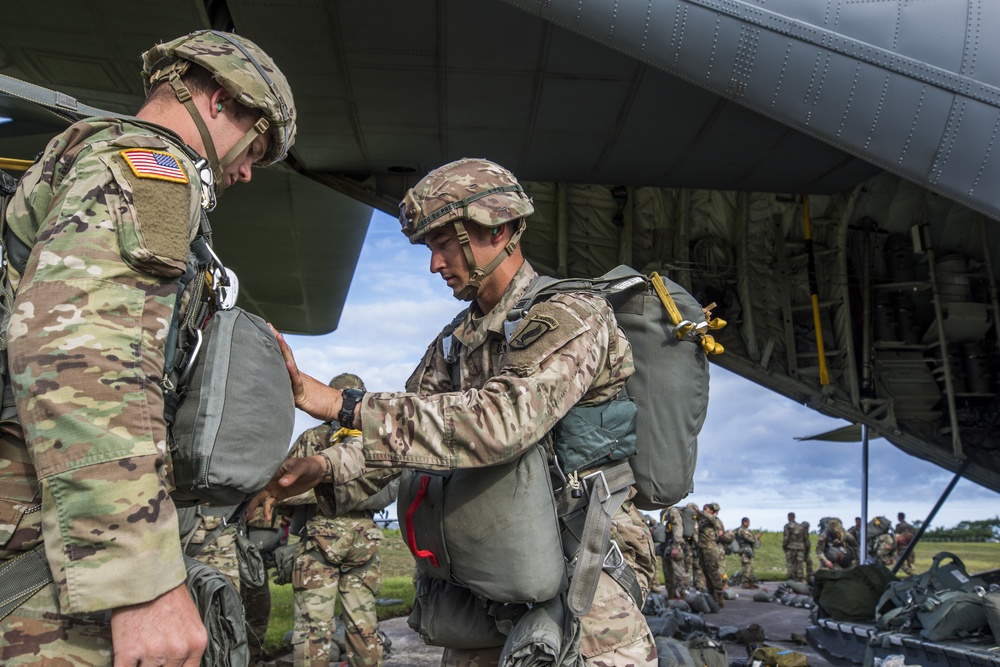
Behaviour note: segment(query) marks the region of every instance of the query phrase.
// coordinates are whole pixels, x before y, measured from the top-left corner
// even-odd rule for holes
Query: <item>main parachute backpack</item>
[[[723,353],[723,347],[715,341],[712,332],[726,326],[724,321],[710,316],[711,307],[703,308],[684,288],[654,272],[648,277],[623,264],[595,279],[561,279],[539,276],[507,315],[506,334],[510,336],[532,304],[558,293],[587,292],[601,295],[611,304],[632,348],[635,370],[625,389],[637,407],[636,453],[630,460],[637,492],[633,501],[639,509],[654,510],[672,506],[692,491],[697,454],[697,438],[706,417],[709,395],[709,371],[707,355]]]

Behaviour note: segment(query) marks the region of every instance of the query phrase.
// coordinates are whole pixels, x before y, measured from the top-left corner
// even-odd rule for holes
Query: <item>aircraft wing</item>
[[[399,197],[427,170],[458,157],[488,157],[510,168],[527,184],[537,207],[523,245],[533,264],[554,275],[593,276],[621,263],[663,270],[731,322],[719,338],[728,351],[715,362],[827,414],[869,424],[902,449],[955,471],[969,457],[968,478],[1000,491],[997,294],[1000,151],[1000,43],[989,39],[1000,5],[984,2],[803,2],[795,0],[545,0],[301,0],[291,3],[183,1],[169,4],[36,3],[22,7],[0,27],[4,73],[68,92],[94,105],[128,112],[141,98],[137,55],[151,43],[199,27],[233,28],[260,43],[282,67],[296,92],[300,132],[288,170],[275,172],[266,197],[238,205],[224,236],[249,245],[225,249],[245,279],[262,273],[246,292],[263,314],[305,333],[326,331],[320,312],[338,301],[309,298],[283,309],[305,285],[317,292],[348,282],[359,242],[343,244],[352,214],[300,210],[309,201],[328,211],[325,190],[394,214]],[[290,244],[271,262],[266,243]],[[235,190],[222,200],[219,214],[238,202]],[[315,220],[298,233],[301,215]],[[300,261],[314,270],[294,275]]]

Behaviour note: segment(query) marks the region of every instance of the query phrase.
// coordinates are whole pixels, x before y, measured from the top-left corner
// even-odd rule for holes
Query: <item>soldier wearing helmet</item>
[[[391,468],[377,468],[348,484],[330,485],[329,495],[308,493],[288,499],[283,505],[294,505],[292,527],[297,528],[303,520],[305,525],[297,533],[301,538],[296,552],[292,583],[294,595],[293,664],[297,666],[325,665],[330,664],[336,626],[335,606],[340,595],[347,663],[351,667],[374,667],[382,664],[383,643],[377,629],[376,596],[381,589],[382,578],[379,551],[382,533],[374,520],[374,514],[394,501],[399,471]],[[298,437],[289,452],[289,457],[304,457],[314,455],[330,447],[339,447],[351,442],[360,443],[359,431],[335,426],[328,423],[307,430]],[[359,376],[343,372],[332,379],[328,385],[336,389],[367,389]]]
[[[532,304],[516,323],[507,318],[537,275],[517,245],[534,205],[511,172],[486,159],[461,159],[431,171],[406,194],[399,207],[402,230],[411,242],[425,244],[430,252],[430,270],[440,275],[456,298],[472,302],[431,344],[402,393],[368,393],[360,398],[334,390],[298,371],[291,372],[297,406],[320,419],[336,418],[363,431],[361,446],[326,449],[321,456],[287,461],[266,491],[280,497],[326,480],[343,481],[365,466],[390,465],[422,470],[466,469],[463,480],[482,468],[523,460],[558,424],[567,429],[567,414],[580,415],[583,408],[601,414],[622,402],[624,383],[633,372],[632,352],[607,301],[588,293],[559,294]],[[629,499],[635,493],[626,481],[611,496],[608,526],[594,532],[596,546],[578,547],[567,537],[565,556],[596,566],[576,565],[565,597],[552,600],[568,623],[582,625],[579,648],[567,631],[565,651],[579,650],[588,665],[655,665],[655,647],[641,613],[642,601],[655,575],[656,561],[649,529]],[[499,664],[503,650],[502,634],[494,630],[494,640],[484,636],[458,647],[445,640],[444,665]],[[567,480],[559,497],[583,507],[604,492],[572,495],[572,490],[612,476],[616,466],[601,455],[581,468],[564,470]],[[418,588],[426,592],[428,605],[449,606],[436,598],[448,589],[432,583],[424,567]],[[588,509],[571,518],[557,510],[567,534],[580,535]],[[484,577],[490,577],[505,565],[494,560]],[[505,518],[524,514],[516,506],[502,510]],[[558,459],[565,441],[558,435],[553,445]],[[489,526],[497,522],[495,514],[473,523]],[[524,608],[505,604],[518,621]],[[623,423],[615,437],[627,438],[630,427]],[[294,369],[291,351],[282,343],[286,358]],[[485,613],[480,628],[496,621]],[[531,525],[522,530],[540,532],[543,526]],[[601,562],[616,562],[616,568],[601,568]],[[470,539],[478,527],[469,524]]]
[[[31,562],[42,583],[15,592],[20,604],[0,622],[0,643],[4,666],[70,661],[75,664],[198,664],[206,645],[206,629],[185,584],[186,573],[171,490],[163,391],[168,335],[176,304],[200,303],[177,292],[188,269],[189,247],[218,191],[238,181],[250,181],[251,167],[281,160],[295,140],[295,110],[287,82],[272,60],[247,38],[213,31],[201,31],[155,47],[143,56],[149,98],[134,118],[87,118],[52,139],[36,163],[24,175],[8,206],[6,244],[23,245],[28,260],[11,271],[14,299],[7,350],[17,423],[6,421],[0,437],[0,469],[4,469],[0,560],[5,571]]]

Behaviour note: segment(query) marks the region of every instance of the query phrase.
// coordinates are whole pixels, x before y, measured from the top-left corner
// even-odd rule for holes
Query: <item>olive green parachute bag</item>
[[[697,438],[706,417],[709,395],[709,368],[707,356],[722,353],[723,348],[711,334],[725,326],[725,321],[710,316],[711,306],[705,308],[680,285],[654,272],[647,276],[625,265],[621,265],[595,279],[560,279],[538,276],[507,316],[505,331],[510,336],[532,304],[560,293],[582,292],[600,295],[609,302],[632,348],[635,372],[626,385],[627,396],[637,407],[635,453],[629,460],[635,479],[636,494],[632,501],[639,509],[652,510],[670,507],[693,491],[693,479],[697,458]],[[570,426],[562,422],[557,426],[555,447],[566,474],[575,470],[572,454],[560,441],[560,430]],[[577,431],[571,437],[580,437]]]

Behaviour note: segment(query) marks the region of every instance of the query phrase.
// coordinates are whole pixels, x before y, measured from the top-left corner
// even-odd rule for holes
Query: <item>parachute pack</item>
[[[694,537],[697,528],[698,512],[697,508],[684,506],[680,511],[682,518],[683,532],[683,536],[686,541],[691,541]]]
[[[693,478],[697,456],[697,438],[706,417],[709,394],[708,354],[720,354],[723,350],[710,333],[725,326],[725,321],[710,316],[711,307],[704,308],[680,285],[655,273],[646,276],[627,266],[621,265],[602,276],[592,279],[561,279],[539,276],[507,315],[505,330],[509,338],[532,305],[556,294],[586,292],[602,296],[611,304],[632,348],[635,370],[626,387],[627,394],[637,407],[636,452],[630,462],[636,480],[634,504],[642,510],[656,510],[673,505],[693,491]]]

